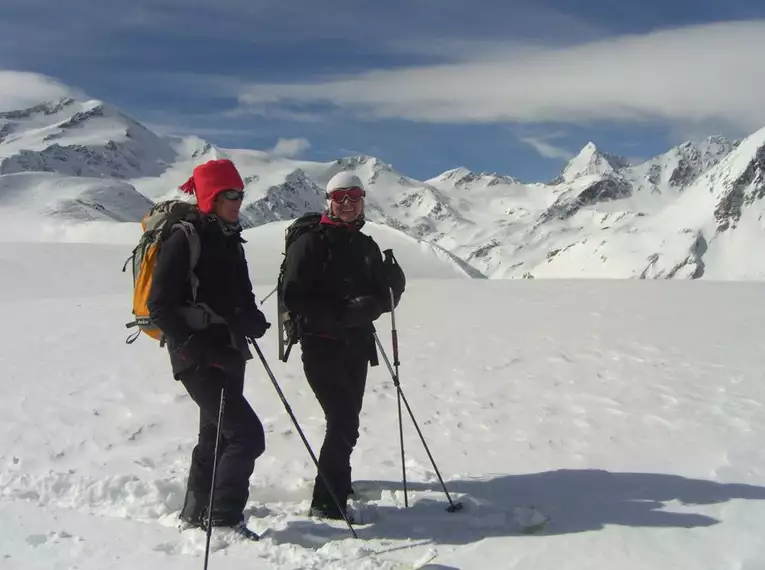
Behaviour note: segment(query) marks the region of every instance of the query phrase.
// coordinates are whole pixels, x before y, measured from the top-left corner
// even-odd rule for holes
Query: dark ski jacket
[[[398,303],[405,288],[405,276],[399,265],[384,263],[379,246],[371,237],[359,231],[364,220],[350,225],[334,221],[325,214],[317,229],[308,231],[297,238],[287,253],[281,293],[285,307],[297,316],[299,334],[344,339],[366,334],[374,332],[373,322],[383,314],[391,310],[390,287],[394,294],[394,308]]]
[[[190,251],[188,239],[182,231],[176,231],[162,244],[155,268],[148,304],[151,319],[164,334],[168,344],[174,376],[178,378],[184,371],[210,365],[216,365],[235,375],[243,374],[245,361],[251,357],[243,334],[238,334],[236,324],[244,321],[265,322],[265,318],[257,307],[243,247],[244,242],[239,231],[230,231],[214,216],[205,216],[195,225],[201,241],[201,253],[194,271],[199,281],[196,299],[197,303],[206,305],[226,322],[210,324],[201,330],[195,330],[182,312],[190,307],[192,300],[191,283],[189,279]]]

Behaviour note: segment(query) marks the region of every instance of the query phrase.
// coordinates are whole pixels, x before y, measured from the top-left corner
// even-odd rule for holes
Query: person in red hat
[[[234,164],[228,159],[210,161],[195,168],[191,177],[180,189],[196,196],[200,214],[193,224],[200,238],[201,252],[193,271],[198,281],[194,298],[190,276],[190,242],[183,231],[173,232],[162,245],[156,264],[148,303],[151,319],[166,337],[174,377],[181,381],[199,409],[199,428],[197,444],[192,453],[185,500],[180,516],[183,527],[203,527],[208,519],[213,527],[228,527],[248,538],[258,537],[246,527],[243,512],[249,493],[249,481],[256,459],[265,451],[265,438],[262,423],[243,395],[245,364],[252,357],[246,340],[263,337],[270,325],[257,306],[243,249],[239,216],[244,194],[244,184]],[[212,511],[207,513],[215,454],[221,391],[225,386],[225,404]],[[201,307],[216,317],[201,327],[189,320],[189,307]]]

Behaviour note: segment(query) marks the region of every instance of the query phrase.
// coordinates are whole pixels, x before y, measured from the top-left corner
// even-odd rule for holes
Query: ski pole
[[[345,512],[341,507],[338,498],[321,469],[315,455],[279,385],[259,346],[254,339],[249,339],[256,351],[266,371],[284,406],[299,434],[325,486],[347,525],[354,538],[358,537]]]
[[[405,508],[408,508],[408,494],[406,474],[402,411],[401,407],[402,393],[399,381],[398,339],[395,318],[395,302],[393,289],[389,288],[391,311],[391,333],[394,352],[394,357],[395,375],[391,369],[391,372],[394,384],[397,390],[397,408],[399,428],[402,470],[402,480],[404,491],[404,498]],[[389,249],[384,251],[385,261],[395,262],[392,250]],[[380,348],[387,362],[387,357],[381,347]],[[375,336],[376,340],[379,346],[379,339]],[[390,370],[390,364],[388,361],[388,366]]]
[[[212,476],[212,481],[207,516],[206,542],[204,564],[204,570],[207,570],[208,566],[212,526],[212,514],[217,472],[219,451],[224,413],[225,403],[225,386],[221,389],[216,436],[216,440]]]
[[[445,494],[450,505],[447,509],[448,512],[455,512],[462,509],[463,506],[461,502],[453,502],[425,439],[416,420],[409,404],[400,385],[400,380],[397,370],[395,372],[379,339],[375,333],[376,340],[394,382],[397,387],[398,393],[403,401],[414,426],[436,473]],[[398,363],[398,337],[395,325],[395,310],[393,306],[393,292],[391,288],[391,317],[393,324],[393,341],[394,361]]]
[[[404,493],[405,507],[408,508],[408,497],[406,473],[405,454],[404,447],[402,409],[401,407],[402,393],[397,373],[394,373],[392,367],[376,333],[375,332],[374,338],[389,369],[395,386],[397,390],[397,400],[398,418],[400,441],[402,472],[402,478]]]
[[[263,304],[277,291],[278,287],[277,285],[268,295],[266,295],[261,301],[261,305]]]

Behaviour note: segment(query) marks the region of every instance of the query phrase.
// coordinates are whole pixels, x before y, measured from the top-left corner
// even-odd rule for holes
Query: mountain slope
[[[123,179],[141,176],[156,176],[165,170],[177,157],[172,148],[159,137],[112,106],[99,101],[80,102],[69,98],[60,101],[19,111],[0,113],[0,174],[10,174],[27,171],[43,171],[75,176],[116,178]]]
[[[21,216],[28,218],[48,216],[76,221],[95,221],[138,222],[153,204],[150,200],[135,190],[133,186],[123,181],[114,179],[68,177],[46,172],[25,172],[0,176],[0,209],[11,218]]]
[[[431,243],[418,240],[390,227],[369,221],[364,228],[364,232],[373,237],[382,250],[389,248],[393,249],[399,263],[406,268],[407,278],[418,280],[432,280],[478,278],[484,277],[453,256]],[[242,236],[247,240],[248,264],[252,278],[258,283],[262,283],[266,286],[274,286],[283,257],[285,231],[290,221],[278,221],[245,230]]]
[[[700,176],[715,166],[739,145],[739,141],[731,141],[722,137],[709,137],[696,143],[686,142],[657,157],[651,159],[640,165],[632,166],[625,169],[624,176],[629,179],[635,189],[642,192],[663,194],[671,196],[681,191],[696,180]]]
[[[28,178],[32,200],[21,201],[39,215],[64,219],[135,220],[150,201],[183,197],[177,190],[198,163],[217,158],[230,158],[236,163],[247,185],[242,220],[248,229],[325,208],[324,186],[329,178],[340,171],[354,171],[368,186],[366,212],[368,219],[429,242],[474,275],[495,278],[550,277],[679,278],[735,275],[735,279],[760,276],[760,262],[735,253],[733,243],[756,249],[763,240],[763,224],[760,216],[761,174],[759,134],[740,142],[718,137],[686,142],[639,165],[602,151],[590,142],[566,165],[559,177],[549,183],[529,183],[498,173],[475,173],[461,166],[424,181],[405,176],[374,156],[352,156],[326,162],[293,160],[269,151],[219,148],[197,137],[159,137],[106,102],[64,100],[0,116],[0,178],[36,172],[61,177],[48,193],[39,190],[54,178]],[[93,179],[122,181],[123,185],[95,187]],[[17,188],[20,179],[9,179],[4,186]],[[29,207],[43,198],[47,208]],[[76,186],[81,185],[84,193],[78,202]]]

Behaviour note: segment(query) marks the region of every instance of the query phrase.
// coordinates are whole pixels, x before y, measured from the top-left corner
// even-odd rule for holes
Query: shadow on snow
[[[765,500],[765,487],[743,484],[723,483],[666,474],[608,472],[603,470],[557,470],[537,473],[450,481],[446,485],[454,501],[463,501],[464,509],[456,513],[446,513],[447,501],[440,484],[408,482],[409,508],[403,508],[403,484],[399,481],[356,481],[353,486],[364,502],[380,500],[384,494],[394,493],[399,506],[362,505],[362,522],[354,526],[360,539],[413,540],[405,548],[429,543],[463,545],[488,537],[509,536],[525,536],[513,517],[515,507],[534,506],[550,519],[545,528],[531,536],[567,534],[601,530],[608,525],[660,528],[685,528],[708,527],[722,522],[711,516],[692,511],[694,507],[719,504],[732,500]],[[349,538],[350,534],[343,522],[294,521],[284,530],[271,534],[277,542],[286,541],[316,548],[329,541]]]

